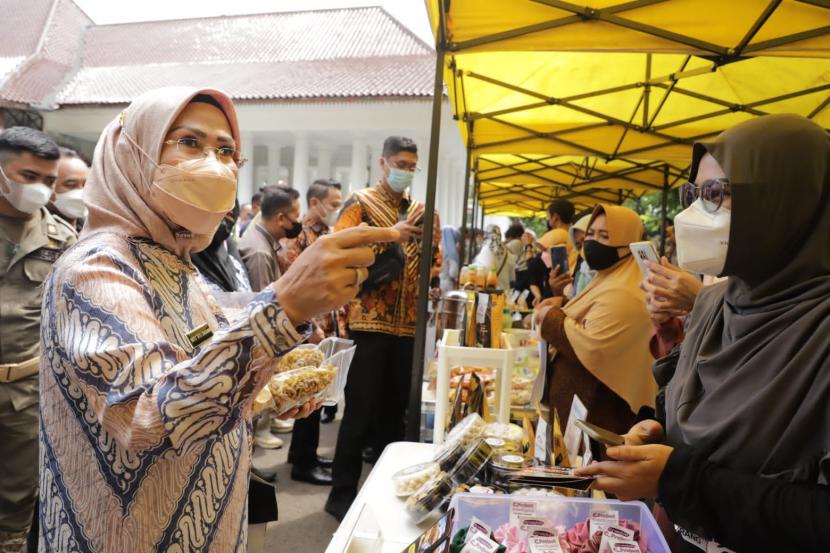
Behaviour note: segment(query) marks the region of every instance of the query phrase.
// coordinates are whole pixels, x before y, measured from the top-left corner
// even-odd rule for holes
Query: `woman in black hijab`
[[[212,291],[227,292],[251,292],[250,284],[244,266],[239,258],[238,250],[234,241],[229,239],[239,216],[240,209],[238,199],[232,211],[228,213],[218,227],[210,244],[202,251],[191,256],[192,261],[202,276],[204,281]]]
[[[736,551],[830,551],[830,376],[830,139],[824,129],[807,119],[787,114],[761,117],[724,131],[712,144],[696,144],[691,176],[703,198],[683,213],[704,206],[708,212],[684,243],[677,217],[678,253],[728,276],[729,280],[703,289],[693,309],[684,343],[655,364],[655,377],[665,388],[666,445],[642,445],[662,440],[662,426],[653,420],[640,423],[626,435],[628,446],[608,449],[608,456],[619,461],[599,463],[583,470],[584,474],[598,475],[597,486],[627,499],[654,495],[680,530],[680,551],[718,550],[724,546]],[[694,233],[728,214],[728,244],[709,243],[710,253],[693,240]],[[715,216],[726,205],[732,208]]]

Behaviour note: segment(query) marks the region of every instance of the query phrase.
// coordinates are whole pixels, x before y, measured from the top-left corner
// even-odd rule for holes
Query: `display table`
[[[396,496],[392,484],[391,477],[395,472],[412,465],[428,461],[432,458],[435,450],[433,444],[412,442],[397,442],[391,444],[385,449],[372,470],[327,548],[325,553],[342,553],[347,551],[350,540],[359,522],[363,525],[367,520],[370,526],[376,526],[381,534],[382,546],[376,550],[380,553],[399,553],[419,535],[429,527],[433,520],[429,519],[419,526],[412,523],[404,509],[404,500]],[[363,549],[352,547],[355,551]]]

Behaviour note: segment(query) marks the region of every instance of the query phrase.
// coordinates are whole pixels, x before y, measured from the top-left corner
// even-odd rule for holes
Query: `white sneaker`
[[[276,436],[270,433],[271,432],[267,430],[263,432],[257,432],[254,437],[253,442],[255,446],[265,449],[280,449],[284,444],[283,440]]]
[[[289,433],[293,431],[294,424],[294,420],[283,420],[275,418],[271,422],[270,427],[271,431],[278,433]]]

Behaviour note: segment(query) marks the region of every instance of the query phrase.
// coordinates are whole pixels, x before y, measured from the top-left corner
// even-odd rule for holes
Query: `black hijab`
[[[711,459],[741,470],[803,482],[830,483],[830,137],[821,127],[806,118],[790,115],[770,115],[747,121],[722,133],[713,143],[696,145],[691,176],[694,180],[700,159],[707,151],[717,160],[729,179],[732,191],[731,229],[724,273],[729,280],[704,289],[695,304],[674,375],[666,390],[667,429],[670,443],[689,444],[708,454]]]
[[[216,231],[210,244],[202,251],[191,255],[191,260],[203,277],[228,292],[238,291],[239,283],[235,275],[236,271],[229,252],[230,241],[228,239],[231,235],[233,227],[238,219],[240,210],[238,199],[233,207],[233,221],[228,221],[227,218],[223,219]],[[228,246],[224,246],[227,240]]]

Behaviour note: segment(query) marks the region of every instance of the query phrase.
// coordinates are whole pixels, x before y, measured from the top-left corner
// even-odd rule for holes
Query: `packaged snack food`
[[[274,402],[274,408],[277,415],[283,414],[293,408],[298,407],[311,400],[320,400],[329,386],[335,379],[337,371],[336,367],[324,364],[320,367],[306,367],[277,374],[273,377],[268,386]]]
[[[287,372],[286,371],[308,367],[318,367],[325,361],[325,356],[323,352],[315,346],[311,345],[301,345],[291,350],[279,360],[278,364],[277,373]]]
[[[417,524],[425,520],[432,512],[437,510],[446,504],[453,490],[452,482],[448,475],[444,472],[440,472],[424,484],[408,498],[405,504],[405,509],[412,520]]]
[[[438,474],[440,470],[438,463],[434,462],[427,462],[405,468],[395,473],[392,477],[392,482],[397,496],[402,497],[407,497],[416,491],[428,481]]]
[[[257,414],[270,408],[273,406],[273,400],[268,386],[264,386],[257,395],[254,400],[253,407],[253,413]]]
[[[522,455],[514,453],[502,453],[493,455],[490,460],[488,467],[488,481],[493,485],[503,489],[509,488],[510,478],[520,469],[530,466],[531,461]]]
[[[492,448],[484,439],[480,439],[471,444],[459,460],[450,474],[452,481],[458,485],[470,482],[486,465],[492,453]]]
[[[459,441],[458,440],[451,442],[446,442],[436,455],[434,460],[439,466],[442,471],[450,471],[456,464],[458,460],[464,454],[466,447]]]
[[[332,365],[337,368],[336,377],[325,391],[323,401],[323,405],[336,405],[340,397],[343,396],[347,380],[349,369],[356,350],[356,346],[352,346],[336,352],[325,360],[324,364]],[[343,343],[348,341],[341,340]]]
[[[524,437],[524,432],[522,428],[516,424],[496,422],[486,424],[483,434],[486,437],[491,437],[500,438],[508,441],[521,443]]]
[[[465,447],[480,437],[481,437],[486,426],[484,419],[478,413],[473,413],[461,420],[447,435],[446,442],[460,441]]]

